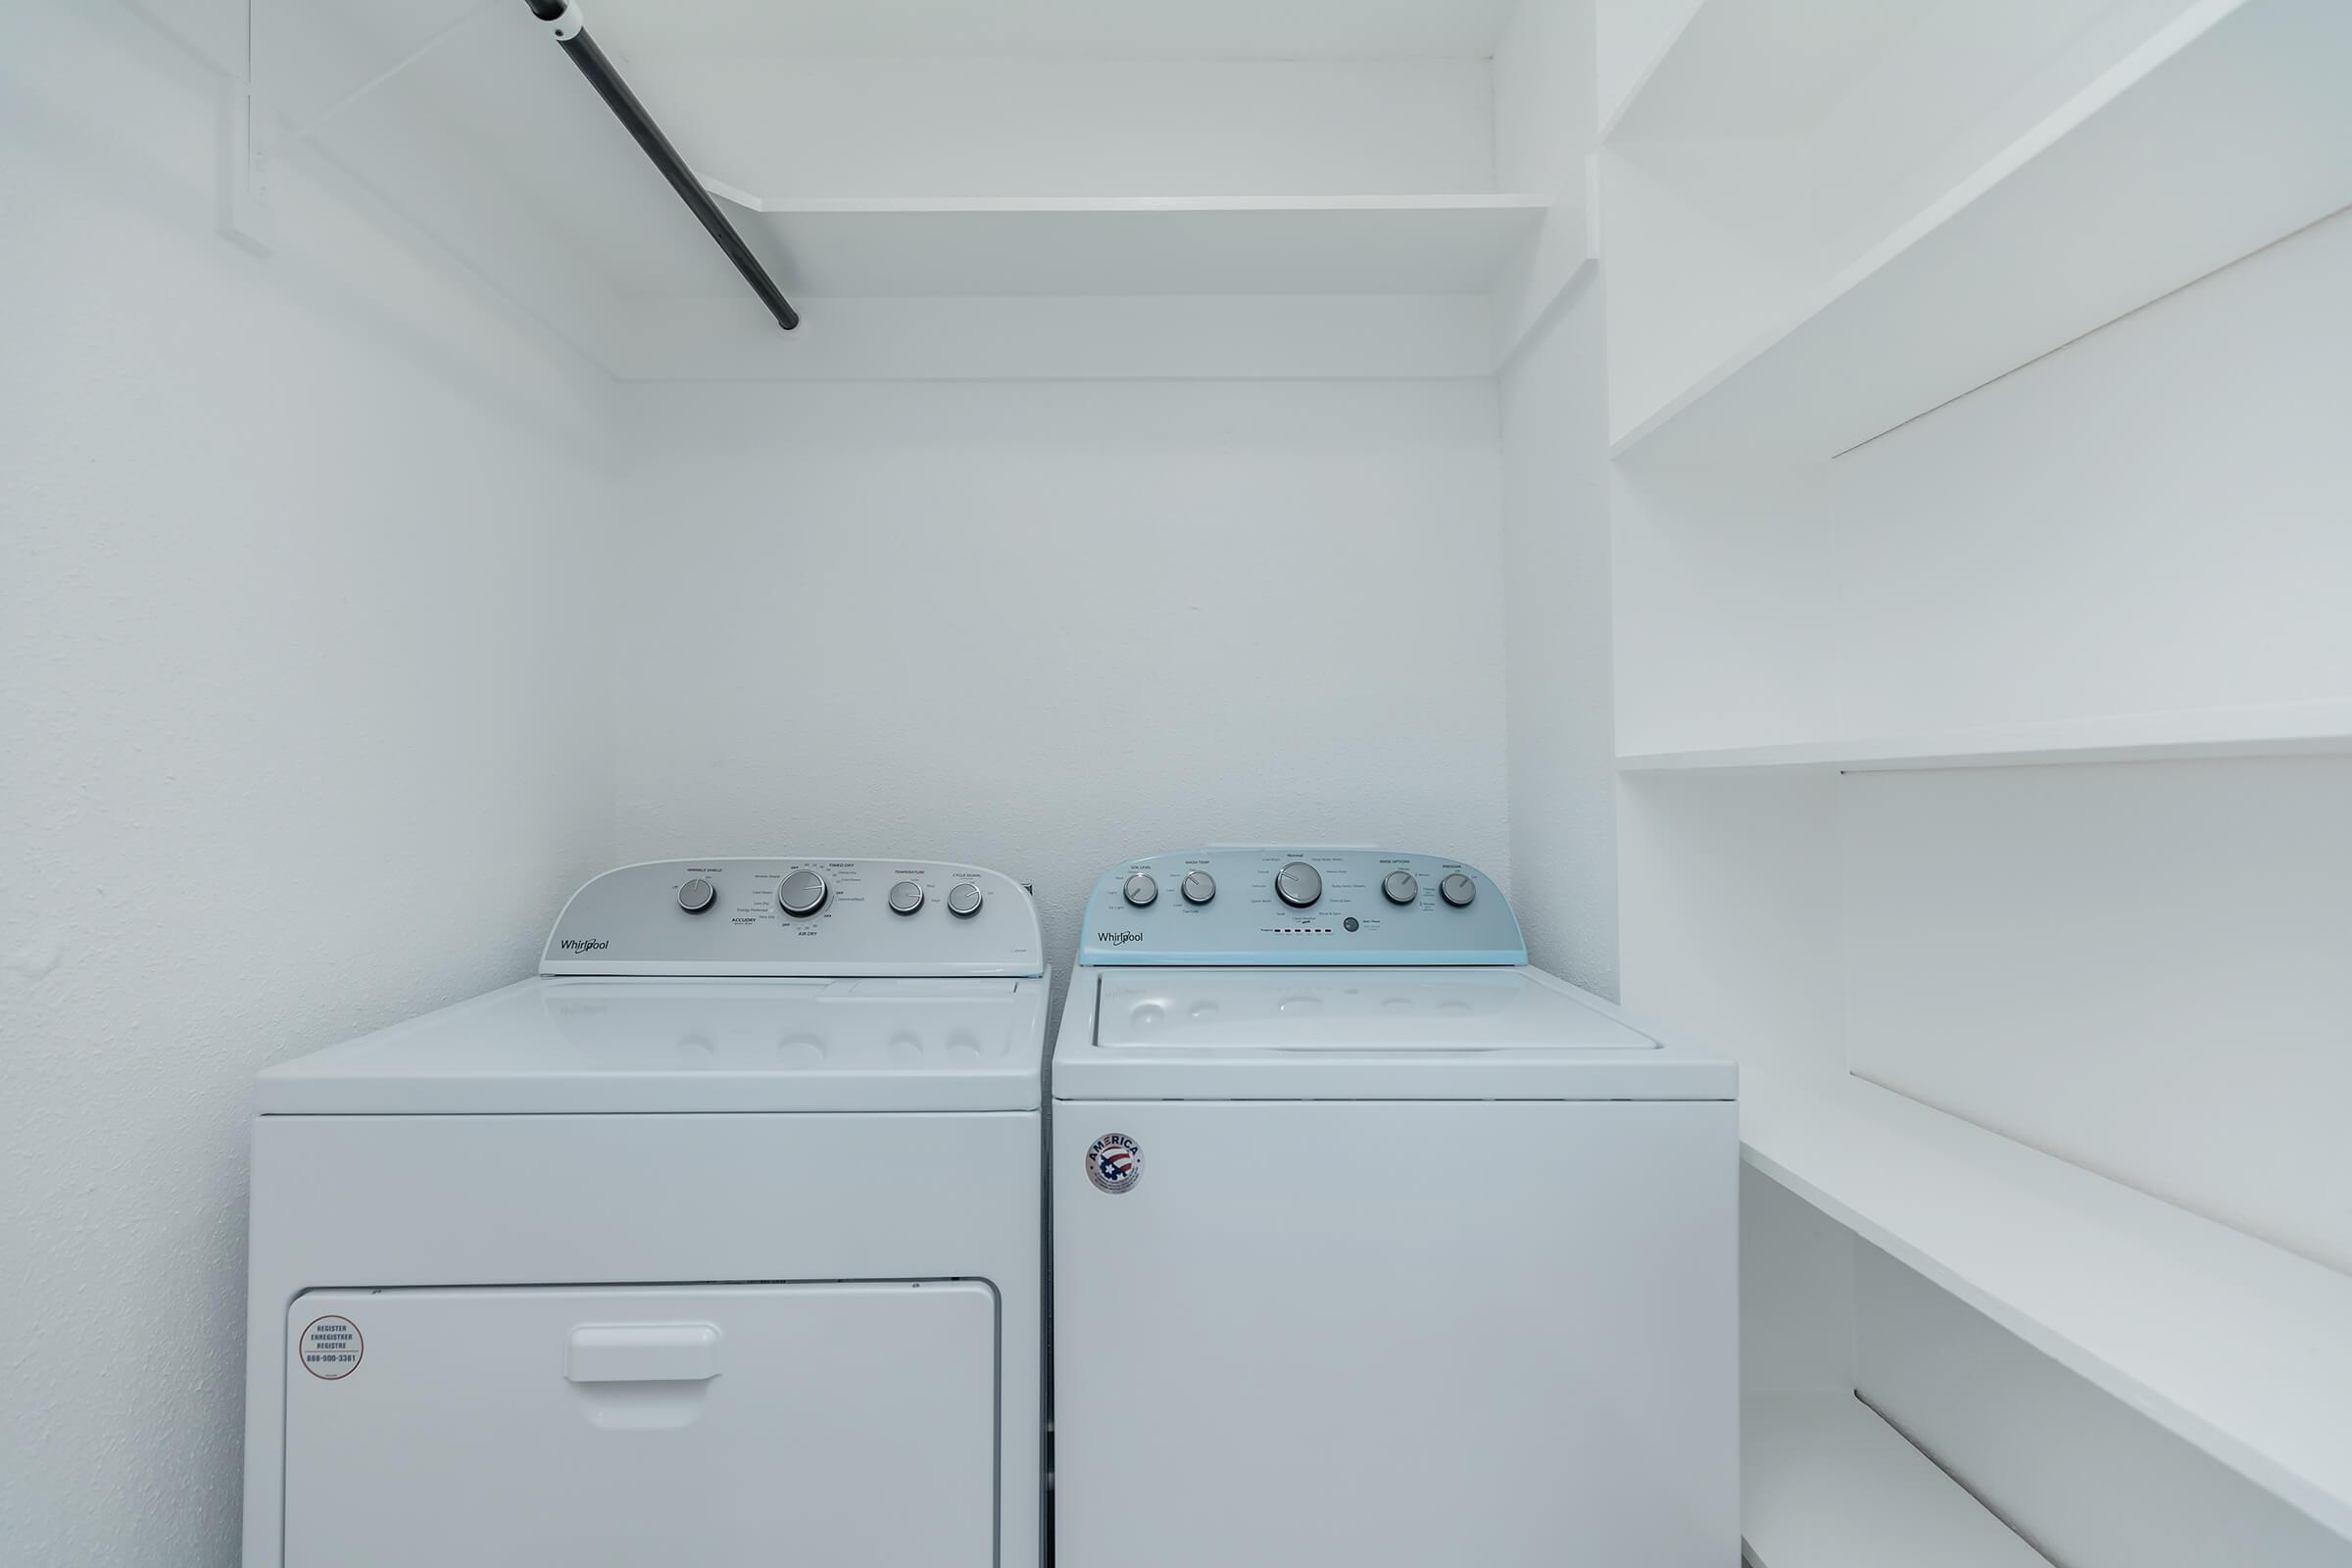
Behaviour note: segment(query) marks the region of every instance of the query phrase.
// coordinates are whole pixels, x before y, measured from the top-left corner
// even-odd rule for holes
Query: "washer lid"
[[[797,980],[536,978],[288,1062],[260,1075],[256,1104],[262,1113],[367,1114],[1023,1110],[1039,1107],[1047,984],[1043,978],[969,978]]]
[[[1088,967],[1077,972],[1069,1006],[1091,1010],[1091,1029],[1065,1022],[1054,1059],[1054,1094],[1058,1099],[1733,1099],[1737,1079],[1732,1064],[1656,1040],[1629,1026],[1612,1005],[1536,969],[1136,969]]]

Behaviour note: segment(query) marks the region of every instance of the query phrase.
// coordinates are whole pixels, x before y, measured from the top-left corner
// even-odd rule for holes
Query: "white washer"
[[[1440,856],[1272,848],[1155,855],[1112,868],[1093,890],[1052,1066],[1056,1560],[1068,1568],[1209,1568],[1331,1561],[1360,1568],[1589,1564],[1627,1568],[1723,1568],[1739,1559],[1736,1076],[1733,1065],[1640,1034],[1608,1004],[1526,965],[1520,929],[1499,889],[1474,867]]]
[[[625,866],[587,883],[557,920],[536,978],[270,1070],[259,1079],[251,1213],[245,1562],[268,1567],[833,1563],[970,1568],[1042,1559],[1042,1068],[1048,986],[1035,908],[1020,884],[976,866],[862,859],[718,859]]]

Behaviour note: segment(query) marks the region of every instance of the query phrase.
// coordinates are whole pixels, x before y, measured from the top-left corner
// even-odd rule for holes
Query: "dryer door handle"
[[[719,1376],[720,1332],[714,1324],[661,1324],[583,1325],[574,1329],[569,1340],[566,1367],[566,1380],[576,1383],[658,1382],[703,1382]]]

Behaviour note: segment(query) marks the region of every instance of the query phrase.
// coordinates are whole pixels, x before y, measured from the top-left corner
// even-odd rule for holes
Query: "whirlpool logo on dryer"
[[[608,939],[576,938],[562,940],[559,945],[564,951],[574,953],[585,953],[607,949],[610,945]]]
[[[1102,930],[1096,933],[1097,942],[1116,947],[1144,941],[1145,933],[1133,930],[1122,930],[1116,931]]]

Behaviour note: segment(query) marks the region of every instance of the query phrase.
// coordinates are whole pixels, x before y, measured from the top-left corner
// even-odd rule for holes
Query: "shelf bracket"
[[[588,32],[576,0],[524,0],[536,18],[546,24],[570,60],[619,121],[784,329],[796,329],[801,318],[767,271],[716,205]]]

